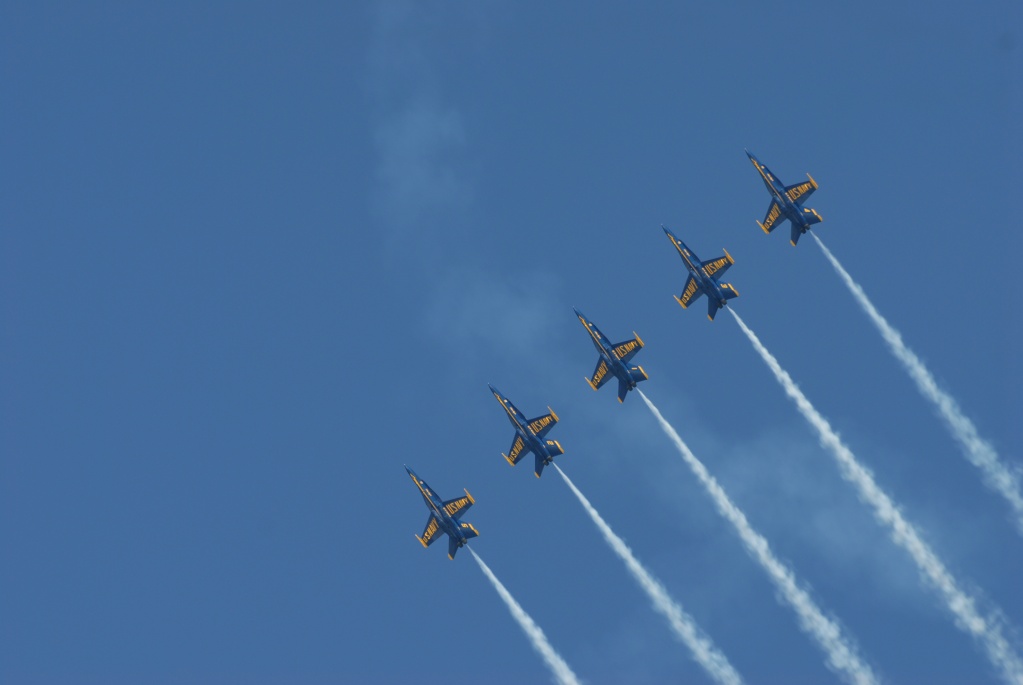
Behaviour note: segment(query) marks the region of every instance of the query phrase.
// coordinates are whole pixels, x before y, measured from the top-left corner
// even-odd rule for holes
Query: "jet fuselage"
[[[461,524],[444,509],[443,502],[435,492],[410,469],[405,467],[420,491],[428,508],[437,520],[443,532],[458,541],[460,547],[469,540],[461,531]]]
[[[687,247],[683,241],[677,240],[680,245],[679,252],[687,268],[697,282],[697,284],[708,298],[714,298],[720,307],[724,307],[727,300],[717,281],[708,275],[698,257]]]

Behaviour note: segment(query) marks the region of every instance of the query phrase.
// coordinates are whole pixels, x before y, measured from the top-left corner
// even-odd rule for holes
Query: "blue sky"
[[[587,683],[707,682],[554,473],[539,480],[502,460],[513,432],[485,385],[493,382],[530,417],[555,408],[564,470],[750,682],[838,682],[637,398],[622,404],[583,383],[597,357],[570,308],[577,305],[615,341],[640,333],[645,391],[887,683],[1000,682],[864,507],[731,319],[678,308],[683,266],[658,226],[664,222],[705,259],[730,251],[737,309],[955,574],[1006,616],[1021,651],[1023,539],[809,239],[796,248],[757,229],[769,197],[742,151],[747,146],[789,184],[813,174],[820,235],[1009,464],[1023,465],[1021,334],[1023,50],[1019,4],[893,3],[706,4],[382,3],[280,7],[270,3],[6,4],[0,12],[0,266],[0,400],[0,680],[23,683],[545,682],[550,676],[471,559],[417,545],[427,513],[401,466],[408,463],[445,498],[470,489],[478,552]]]

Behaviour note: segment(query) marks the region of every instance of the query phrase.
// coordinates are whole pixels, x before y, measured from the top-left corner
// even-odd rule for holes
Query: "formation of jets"
[[[708,303],[708,318],[713,321],[718,311],[739,294],[730,283],[721,283],[721,278],[735,262],[726,250],[724,256],[702,262],[684,242],[662,225],[663,230],[679,254],[688,272],[682,294],[674,299],[685,309],[702,296],[706,296]],[[599,355],[595,372],[585,380],[595,392],[613,377],[618,380],[618,402],[623,403],[628,393],[649,377],[642,366],[630,364],[632,360],[645,345],[639,336],[614,344],[589,320],[578,309],[574,309]],[[801,236],[822,219],[816,210],[802,206],[819,185],[807,173],[808,181],[787,187],[747,149],[747,155],[759,173],[772,197],[765,219],[756,223],[769,235],[783,220],[791,221],[791,243],[794,247]],[[490,390],[503,408],[515,430],[510,452],[501,455],[513,466],[531,452],[534,456],[536,477],[564,451],[557,440],[550,440],[545,437],[560,419],[549,406],[548,413],[530,420],[493,386],[489,385]],[[476,527],[459,519],[475,501],[466,489],[464,497],[442,501],[428,485],[406,466],[407,471],[421,493],[430,512],[423,534],[415,537],[427,548],[441,532],[449,537],[449,558],[453,559],[459,548],[478,535]]]

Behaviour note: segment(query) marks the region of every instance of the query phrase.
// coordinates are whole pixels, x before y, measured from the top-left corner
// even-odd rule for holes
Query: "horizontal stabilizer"
[[[559,442],[555,440],[546,440],[546,448],[551,457],[552,457],[564,454],[564,452]]]
[[[720,283],[718,284],[722,291],[724,295],[726,300],[734,299],[740,295],[735,288],[729,283]]]
[[[471,523],[460,523],[461,533],[463,537],[467,540],[478,536],[478,532]],[[449,546],[448,557],[453,560],[457,551],[462,544],[466,542],[453,536],[449,536]]]
[[[642,366],[633,366],[629,368],[629,373],[634,383],[638,383],[649,379],[649,378]]]
[[[513,438],[513,442],[509,454],[502,454],[509,463],[513,466],[515,465],[530,451],[523,437],[517,432]]]

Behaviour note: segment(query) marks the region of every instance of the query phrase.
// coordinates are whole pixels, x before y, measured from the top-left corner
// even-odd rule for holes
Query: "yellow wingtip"
[[[634,335],[640,346],[640,347],[644,347],[646,345],[645,344],[638,334],[634,331]]]
[[[808,172],[807,175],[815,190],[819,188],[818,184]]]
[[[502,455],[511,466],[515,466],[515,462],[509,457],[503,453],[502,454]]]
[[[414,534],[415,537],[422,545],[425,549],[428,546],[426,542],[418,535]]]
[[[555,422],[559,422],[559,418],[552,408],[549,405],[548,408],[550,413],[553,417]]]
[[[724,253],[730,264],[735,264],[734,260],[731,256],[726,249],[724,249]]]
[[[770,231],[758,220],[759,221],[756,221],[757,225],[767,234],[769,235]]]
[[[465,493],[471,504],[475,504],[475,501],[473,497],[469,492],[467,489],[464,489]]]

